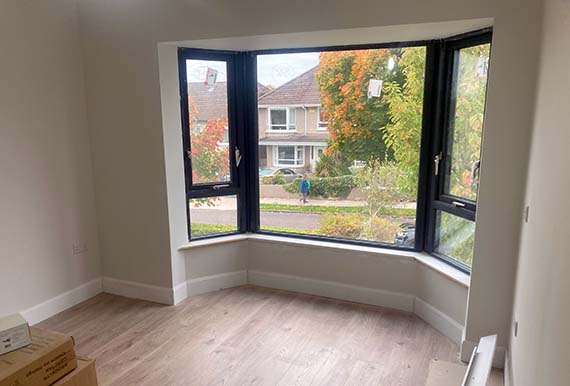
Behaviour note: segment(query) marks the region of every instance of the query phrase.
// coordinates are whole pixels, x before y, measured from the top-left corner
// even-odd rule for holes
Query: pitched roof
[[[320,105],[320,100],[318,84],[316,76],[318,69],[318,65],[275,89],[258,98],[258,105]]]
[[[194,101],[197,111],[197,121],[206,121],[215,118],[224,118],[228,116],[227,107],[227,82],[217,82],[213,85],[209,85],[203,82],[194,82],[192,83],[188,83],[188,94]],[[268,88],[258,83],[258,95],[263,95],[271,91]]]

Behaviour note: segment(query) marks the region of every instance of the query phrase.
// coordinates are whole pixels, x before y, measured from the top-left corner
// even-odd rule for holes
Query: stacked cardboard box
[[[94,363],[92,360],[77,358],[72,337],[62,334],[31,327],[31,344],[27,346],[0,356],[0,386],[56,386],[97,386],[97,382]]]

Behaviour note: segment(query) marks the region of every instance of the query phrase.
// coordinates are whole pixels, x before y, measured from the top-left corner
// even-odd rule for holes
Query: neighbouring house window
[[[296,131],[296,108],[269,108],[269,131]]]
[[[473,261],[481,148],[491,47],[491,29],[445,39],[389,46],[333,48],[311,51],[278,50],[251,52],[231,52],[179,49],[183,119],[186,188],[189,207],[189,237],[193,239],[237,232],[257,232],[406,250],[424,251],[468,273]],[[310,116],[299,114],[301,130],[297,131],[297,109],[291,106],[312,106]],[[305,173],[310,183],[300,183]]]
[[[318,121],[317,130],[322,131],[326,131],[328,128],[328,123],[323,117],[323,111],[320,107],[318,110]]]
[[[277,166],[304,166],[304,146],[285,146],[279,145],[274,147],[274,164]]]

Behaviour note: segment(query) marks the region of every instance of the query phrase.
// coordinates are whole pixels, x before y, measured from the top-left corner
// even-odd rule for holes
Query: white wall
[[[84,86],[77,20],[77,6],[72,0],[37,1],[2,0],[0,4],[0,270],[0,315],[27,309],[99,277],[100,269],[92,171],[84,94]],[[73,243],[87,244],[87,252],[76,255],[72,254]]]
[[[513,316],[519,322],[518,337],[511,336],[512,377],[516,386],[564,386],[570,383],[570,259],[568,249],[568,241],[570,237],[570,207],[564,202],[570,190],[570,175],[567,170],[570,160],[569,148],[570,144],[570,47],[568,37],[570,33],[570,4],[568,0],[546,0],[545,7],[541,61],[536,114],[526,199],[530,206],[529,221],[523,226],[517,278],[516,297]]]
[[[335,0],[326,2],[326,17],[322,17],[323,1],[236,1],[230,0],[204,1],[175,0],[171,1],[134,0],[116,1],[80,0],[80,15],[95,176],[102,256],[105,274],[116,278],[163,286],[177,284],[184,278],[170,268],[183,265],[174,262],[170,233],[163,146],[157,44],[162,42],[224,37],[436,22],[477,18],[494,18],[495,30],[489,89],[486,131],[484,136],[480,198],[476,247],[467,318],[466,339],[473,341],[486,333],[499,332],[499,345],[505,345],[508,337],[524,186],[533,107],[539,25],[539,0],[438,0],[432,1],[410,0],[398,1],[359,0],[350,2]],[[343,266],[352,264],[352,256],[347,252]]]

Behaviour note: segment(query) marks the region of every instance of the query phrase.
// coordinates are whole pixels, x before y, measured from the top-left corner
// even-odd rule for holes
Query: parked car
[[[277,176],[282,176],[287,183],[293,182],[296,178],[301,178],[302,176],[301,174],[292,169],[286,168],[259,168],[259,176],[260,180],[266,178],[271,178]]]
[[[399,225],[401,230],[396,233],[395,238],[395,243],[401,246],[414,247],[415,243],[415,223],[405,222]]]

